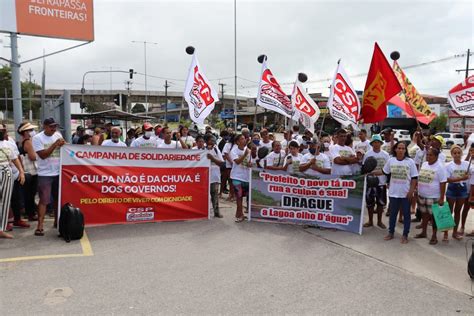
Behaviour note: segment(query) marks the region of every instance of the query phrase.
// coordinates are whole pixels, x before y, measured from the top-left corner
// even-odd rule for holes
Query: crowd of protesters
[[[455,226],[452,232],[452,239],[460,240],[464,236],[465,225],[471,202],[470,193],[474,193],[474,166],[470,165],[471,150],[463,157],[463,148],[454,145],[450,148],[452,160],[448,164],[442,150],[444,139],[440,136],[429,136],[417,131],[410,146],[403,142],[395,141],[391,128],[370,137],[365,129],[358,132],[358,141],[354,141],[351,132],[341,128],[331,135],[324,133],[312,133],[309,129],[301,133],[298,125],[284,132],[283,140],[279,141],[265,128],[255,133],[244,127],[238,134],[229,128],[221,131],[218,136],[208,125],[204,133],[191,132],[187,126],[181,126],[175,131],[169,127],[145,122],[141,127],[128,129],[125,134],[120,127],[109,124],[89,132],[82,126],[78,126],[72,138],[72,144],[102,146],[205,150],[210,161],[210,197],[215,218],[223,218],[219,208],[219,199],[227,195],[227,200],[236,202],[235,222],[245,221],[249,205],[249,195],[250,169],[254,167],[319,177],[334,177],[361,174],[361,168],[369,158],[377,160],[376,169],[368,174],[365,195],[368,217],[365,228],[374,227],[374,214],[379,228],[387,229],[382,219],[384,212],[389,218],[388,233],[384,240],[393,240],[397,220],[403,224],[401,243],[407,243],[412,222],[419,222],[416,238],[427,238],[427,227],[433,226],[429,244],[437,244],[437,227],[432,215],[432,206],[436,204],[443,205],[446,199],[454,215]],[[38,222],[34,234],[38,236],[44,236],[44,220],[47,213],[55,219],[54,224],[56,228],[60,162],[60,149],[65,142],[53,118],[45,119],[40,133],[38,127],[26,122],[19,125],[16,129],[21,138],[17,143],[8,134],[5,124],[0,126],[0,174],[1,182],[0,237],[13,238],[8,232],[15,228],[28,228],[31,222]],[[449,232],[443,232],[443,241],[449,241]]]

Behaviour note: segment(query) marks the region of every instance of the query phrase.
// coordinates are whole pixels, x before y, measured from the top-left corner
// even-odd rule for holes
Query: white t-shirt
[[[447,178],[452,178],[456,177],[457,178],[465,176],[466,172],[468,171],[469,163],[468,161],[463,160],[462,159],[461,164],[457,165],[454,161],[452,161],[446,165],[446,168]],[[453,183],[461,183],[465,185],[467,184],[467,180],[463,180],[465,181],[458,181]]]
[[[302,154],[298,153],[297,156],[294,156],[290,154],[287,155],[284,161],[284,165],[286,165],[288,161],[289,160],[293,161],[292,162],[289,166],[288,164],[287,172],[290,173],[299,173],[299,167],[301,163],[303,156]],[[289,159],[288,158],[291,156],[291,158]]]
[[[389,142],[384,142],[382,146],[381,145],[381,149],[388,153],[389,153],[390,157],[392,154],[392,143],[391,141]],[[397,142],[393,142],[394,145]]]
[[[15,141],[11,138],[10,137],[7,141],[3,141],[5,142],[5,146],[9,148],[15,157],[14,159],[19,157],[19,151]],[[14,180],[18,179],[19,175],[19,171],[15,165],[12,163],[14,162],[10,162],[10,166],[12,170],[12,176]]]
[[[183,136],[180,138],[183,142],[184,143],[189,147],[187,148],[192,148],[194,143],[195,143],[195,139],[191,136],[190,135],[186,136]]]
[[[352,170],[351,165],[339,165],[334,162],[334,160],[338,157],[346,157],[355,156],[355,152],[354,151],[351,147],[347,146],[342,146],[338,144],[337,144],[332,147],[330,154],[333,162],[333,166],[331,172],[332,175],[340,176],[341,175],[350,175],[352,174]]]
[[[227,142],[224,146],[222,152],[223,156],[227,155],[226,154],[230,157],[230,152],[232,148],[238,145],[232,146],[234,145],[230,142]],[[227,159],[225,160],[226,164],[226,168],[228,169],[232,168],[233,163],[228,161]]]
[[[170,144],[166,144],[164,141],[159,144],[158,143],[158,148],[173,149],[178,149],[182,148],[181,143],[178,141],[171,140]]]
[[[142,136],[139,137],[132,142],[130,147],[149,148],[157,148],[158,146],[158,142],[156,138],[155,137],[151,137],[148,139],[146,139]]]
[[[426,162],[426,149],[423,150],[419,149],[418,149],[416,153],[415,158],[414,160],[416,165],[421,165],[422,162]],[[439,162],[443,164],[446,162],[446,155],[442,152],[440,152],[438,158],[438,162]]]
[[[4,166],[9,164],[11,160],[13,160],[17,158],[18,157],[7,143],[9,141],[1,140],[0,141],[0,166]]]
[[[273,141],[269,140],[269,142],[268,143],[264,143],[263,140],[261,140],[259,146],[260,147],[265,147],[269,148],[270,152],[272,149],[272,145]]]
[[[385,165],[388,160],[390,159],[390,155],[386,152],[382,150],[381,150],[377,153],[372,149],[364,155],[363,162],[364,164],[368,157],[374,157],[377,161],[377,165],[374,171],[381,171]],[[379,186],[385,185],[386,183],[386,177],[387,176],[383,175],[382,176],[378,176],[379,180]]]
[[[320,153],[316,156],[312,155],[311,153],[308,153],[303,156],[301,160],[301,164],[305,164],[309,162],[312,158],[316,158],[316,164],[318,167],[323,168],[329,169],[331,168],[331,164],[329,158],[326,154],[322,153]],[[319,176],[324,175],[318,171],[314,170],[310,168],[303,173],[314,176]]]
[[[37,171],[39,176],[58,176],[60,168],[60,149],[58,146],[51,154],[47,159],[43,159],[37,154]],[[36,153],[46,149],[53,145],[57,140],[63,138],[59,132],[55,132],[52,136],[45,135],[43,131],[33,137],[32,142],[33,148]]]
[[[264,158],[266,162],[266,166],[280,167],[284,165],[285,156],[285,152],[282,150],[281,149],[280,153],[276,153],[273,151],[271,152]]]
[[[102,146],[117,147],[127,147],[125,143],[119,140],[117,143],[114,142],[110,139],[106,140],[105,139],[102,143]]]
[[[285,139],[282,141],[281,142],[282,150],[286,150],[288,146],[291,141],[291,140],[289,141]]]
[[[414,162],[411,158],[405,158],[400,161],[395,157],[391,157],[387,162],[383,168],[383,172],[388,175],[389,173],[391,176],[389,186],[389,197],[400,198],[406,198],[410,188],[411,179],[418,176],[418,172],[416,166]]]
[[[213,183],[220,183],[221,181],[221,177],[220,166],[211,161],[210,174],[210,182]],[[216,145],[214,148],[210,150],[206,148],[205,151],[210,154],[217,159],[223,161],[223,159],[222,155]]]
[[[251,161],[251,156],[250,151],[246,158],[239,164],[235,163],[235,160],[244,155],[245,151],[248,148],[246,147],[241,151],[236,144],[231,151],[230,154],[231,159],[234,163],[233,162],[230,178],[234,180],[238,180],[244,182],[249,182],[249,172],[250,170],[249,165]]]
[[[427,198],[433,198],[438,199],[440,196],[440,183],[444,183],[448,181],[447,180],[446,169],[443,164],[438,161],[430,166],[428,162],[424,162],[419,172],[418,181],[418,193],[420,197]]]
[[[360,142],[358,143],[354,146],[354,150],[356,151],[360,149],[364,150],[364,153],[366,153],[373,148],[372,147],[370,144],[369,140],[365,140],[364,142]]]

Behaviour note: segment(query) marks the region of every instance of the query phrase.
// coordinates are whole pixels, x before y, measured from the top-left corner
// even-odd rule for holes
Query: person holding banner
[[[378,176],[378,185],[375,180],[375,185],[371,185],[372,181],[367,180],[366,198],[366,202],[368,210],[368,216],[369,214],[368,222],[363,225],[363,227],[373,227],[373,216],[375,207],[376,205],[377,222],[377,226],[383,229],[387,227],[382,223],[382,216],[384,208],[387,204],[387,195],[386,176],[382,174]],[[367,158],[372,157],[377,160],[377,166],[375,171],[380,172],[390,158],[388,153],[381,149],[383,142],[381,136],[377,134],[372,136],[370,144],[371,148],[365,155],[363,159],[364,164]]]
[[[434,219],[432,211],[432,205],[437,202],[441,207],[444,203],[446,190],[447,177],[444,163],[439,163],[438,158],[440,151],[433,147],[428,149],[426,157],[427,161],[423,163],[419,171],[418,184],[418,206],[422,214],[422,232],[416,235],[415,238],[426,238],[428,222],[431,220],[432,224],[432,236],[429,244],[434,245],[438,243],[436,222]]]
[[[196,144],[195,140],[190,134],[189,136],[189,131],[188,127],[184,126],[181,126],[179,130],[179,132],[181,135],[181,139],[184,143],[187,146],[182,148],[186,149],[190,149],[197,145]]]
[[[264,169],[273,170],[286,170],[285,166],[284,168],[285,153],[282,149],[281,143],[278,141],[273,141],[272,144],[272,149],[273,151],[267,155],[264,159]]]
[[[299,153],[299,144],[296,140],[292,140],[289,144],[289,155],[285,158],[284,165],[286,171],[291,174],[292,173],[298,173],[299,171],[300,162],[301,162],[303,156]]]
[[[301,163],[299,169],[302,172],[309,175],[319,177],[331,174],[331,166],[329,158],[325,154],[320,152],[321,144],[314,140],[309,143],[309,152],[302,157]]]
[[[245,217],[243,211],[243,198],[249,195],[249,180],[252,163],[250,155],[250,150],[247,146],[245,137],[241,134],[238,134],[235,139],[235,145],[230,153],[230,157],[233,163],[230,177],[232,181],[234,188],[237,205],[235,217],[235,222],[239,223],[245,220]]]
[[[446,165],[447,177],[448,185],[446,193],[447,200],[450,207],[451,212],[454,212],[455,226],[453,230],[452,237],[457,240],[461,240],[462,236],[457,233],[459,225],[461,211],[468,197],[469,192],[467,180],[469,180],[469,161],[461,161],[462,154],[462,150],[458,145],[453,145],[450,150],[453,161]],[[448,233],[446,230],[443,241],[448,239]]]
[[[412,199],[417,184],[418,172],[414,162],[408,155],[406,144],[403,142],[399,141],[392,147],[392,156],[386,163],[381,172],[376,171],[371,174],[376,175],[383,175],[390,176],[389,189],[389,209],[390,213],[388,234],[383,238],[387,241],[393,239],[396,221],[400,208],[402,211],[404,216],[403,225],[404,223],[403,234],[401,239],[401,243],[404,244],[408,243],[408,236],[410,228],[410,202]]]
[[[122,132],[120,128],[121,127],[115,126],[111,128],[111,138],[103,141],[102,144],[102,146],[116,147],[127,147],[125,143],[124,142],[120,140],[120,137]]]
[[[142,126],[142,129],[143,135],[137,138],[132,142],[130,147],[151,148],[157,148],[159,143],[157,139],[154,136],[153,126],[149,122],[145,122]]]
[[[351,165],[360,163],[358,158],[357,158],[356,154],[352,148],[346,145],[347,135],[347,131],[342,128],[336,132],[337,138],[337,144],[332,147],[330,154],[333,160],[333,167],[330,174],[337,176],[352,175],[352,170]]]

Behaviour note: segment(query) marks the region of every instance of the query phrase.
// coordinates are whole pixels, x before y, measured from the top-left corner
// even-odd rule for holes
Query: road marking
[[[85,230],[84,229],[84,234],[80,241],[81,247],[83,252],[79,254],[68,254],[48,255],[30,256],[20,257],[6,258],[0,259],[0,263],[9,262],[39,260],[56,259],[60,258],[83,257],[90,256],[94,256],[91,245]]]

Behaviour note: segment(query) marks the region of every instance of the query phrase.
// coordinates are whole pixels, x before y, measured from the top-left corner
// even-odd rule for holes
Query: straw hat
[[[28,122],[28,123],[25,124],[18,129],[18,132],[21,133],[28,130],[33,130],[39,127],[34,125],[33,125]]]

